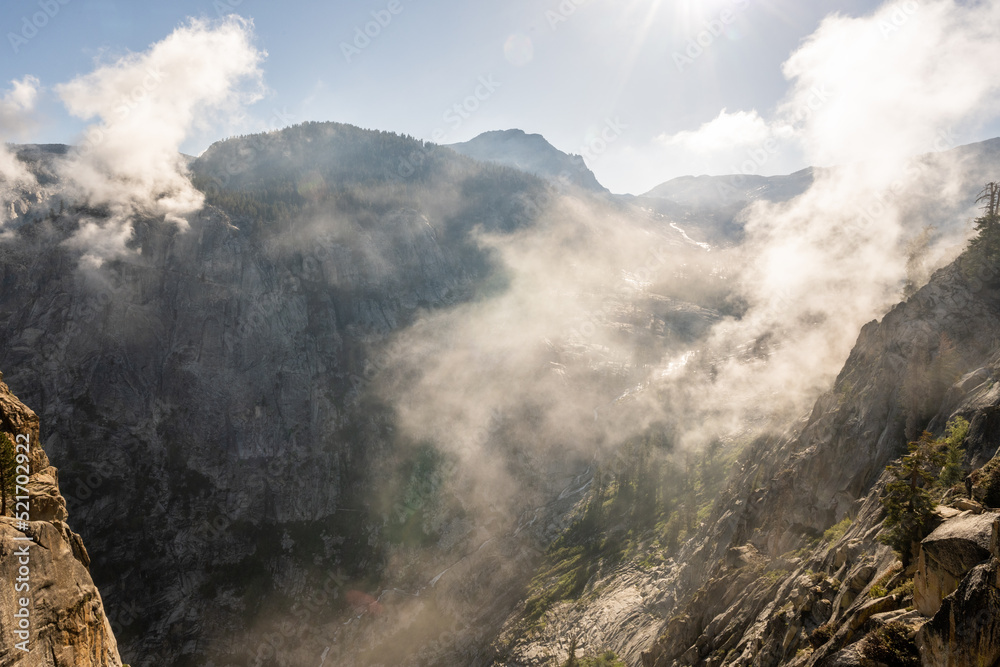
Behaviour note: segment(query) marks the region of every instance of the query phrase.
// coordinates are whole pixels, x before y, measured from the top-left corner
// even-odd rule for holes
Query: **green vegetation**
[[[699,523],[706,520],[735,460],[739,447],[715,441],[698,457],[675,452],[672,432],[662,424],[650,428],[646,433],[625,444],[614,461],[596,471],[588,496],[575,520],[550,547],[528,590],[525,620],[532,627],[542,626],[544,614],[556,603],[579,599],[604,568],[610,568],[625,560],[636,559],[641,567],[654,568],[677,553],[684,540],[693,533]]]
[[[946,448],[943,467],[939,476],[939,483],[947,489],[959,483],[964,479],[965,475],[962,465],[965,457],[965,450],[961,448],[969,429],[969,422],[960,416],[948,423],[944,443]]]
[[[0,432],[0,516],[6,516],[9,508],[13,511],[15,491],[16,469],[16,448],[14,442],[7,433]]]
[[[814,648],[818,648],[822,646],[832,639],[836,631],[836,626],[833,624],[828,622],[817,627],[811,634],[809,638],[810,643]]]
[[[569,657],[562,667],[626,667],[625,663],[619,659],[613,651],[609,650],[603,652],[595,657],[576,658],[576,653],[578,642],[574,636],[571,640],[569,651]]]
[[[897,621],[889,623],[870,632],[865,638],[861,646],[861,652],[864,657],[874,662],[901,667],[918,667],[921,663],[919,653],[913,641],[908,638],[909,630],[906,625]]]
[[[422,445],[417,448],[413,455],[404,460],[395,471],[394,483],[388,486],[399,494],[389,499],[389,503],[382,508],[386,517],[385,538],[392,544],[414,544],[429,545],[438,537],[432,519],[433,511],[439,506],[439,495],[447,476],[445,457],[430,445]]]
[[[846,533],[852,523],[852,519],[846,516],[843,520],[832,526],[823,533],[823,541],[830,544],[834,544],[840,540]]]
[[[882,502],[886,512],[885,530],[879,539],[897,552],[904,566],[908,565],[916,554],[917,544],[927,535],[933,524],[936,499],[931,495],[935,488],[939,489],[942,477],[951,478],[962,473],[961,462],[965,453],[960,447],[968,431],[968,421],[959,417],[949,422],[945,438],[934,439],[931,433],[925,431],[918,440],[909,443],[908,453],[886,468],[894,477],[887,486]]]
[[[889,582],[897,575],[900,570],[897,563],[897,565],[892,567],[877,581],[872,586],[869,591],[869,596],[872,598],[881,598],[890,594],[888,587]]]
[[[889,591],[889,595],[899,595],[901,598],[912,597],[915,586],[913,578],[910,578],[905,580]]]
[[[981,501],[988,507],[995,508],[1000,506],[1000,457],[994,457],[979,469],[973,471],[970,475],[972,483],[972,494],[975,499]]]
[[[1000,260],[1000,183],[992,182],[986,184],[977,199],[977,203],[983,202],[983,215],[975,220],[975,226],[979,234],[970,243],[971,254],[977,259],[995,266]]]
[[[593,658],[584,658],[577,661],[578,667],[626,667],[626,663],[619,659],[617,655],[612,651],[608,650]]]
[[[459,183],[466,209],[454,213],[455,220],[475,220],[491,231],[511,231],[533,218],[545,193],[545,182],[524,172],[492,163],[478,163],[429,143],[396,133],[364,130],[347,124],[307,122],[276,132],[236,137],[214,144],[195,164],[191,182],[206,195],[206,202],[227,212],[238,222],[248,221],[256,228],[300,218],[303,213],[336,211],[350,217],[358,231],[380,224],[386,213],[414,207],[424,211],[441,210],[440,183]]]

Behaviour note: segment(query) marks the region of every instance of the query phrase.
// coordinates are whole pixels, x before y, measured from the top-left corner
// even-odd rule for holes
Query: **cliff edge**
[[[8,448],[6,474],[12,476],[13,497],[8,497],[5,515],[0,516],[0,667],[122,667],[117,645],[99,593],[90,576],[89,557],[80,537],[68,528],[65,502],[59,491],[57,474],[39,443],[39,418],[12,393],[0,376],[0,445]]]

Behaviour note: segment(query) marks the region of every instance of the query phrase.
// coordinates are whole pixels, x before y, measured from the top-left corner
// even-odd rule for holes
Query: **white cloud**
[[[31,116],[37,100],[39,85],[39,80],[35,77],[29,75],[20,80],[11,81],[11,87],[0,99],[0,131],[4,140],[9,140],[31,125]]]
[[[947,149],[947,128],[995,117],[1000,107],[1000,71],[985,64],[1000,60],[1000,5],[993,3],[967,6],[948,0],[888,4],[865,17],[830,16],[783,65],[791,87],[770,125],[792,131],[812,163],[842,165],[835,169],[818,171],[814,184],[804,195],[784,204],[757,203],[747,216],[745,248],[751,260],[741,285],[750,308],[741,320],[727,323],[714,332],[719,349],[740,341],[766,339],[772,351],[768,364],[748,365],[735,361],[719,372],[719,386],[730,392],[742,389],[751,409],[759,395],[770,395],[772,404],[789,406],[793,413],[806,408],[821,389],[827,388],[846,358],[863,323],[880,316],[900,298],[907,271],[907,241],[921,231],[914,221],[915,204],[930,194],[937,206],[954,197],[955,209],[976,190],[977,183],[958,188],[962,172],[943,155],[938,162],[948,168],[932,172],[915,169],[911,157],[926,151]],[[943,247],[963,234],[966,220],[942,220],[942,233],[928,255],[940,263],[955,255]]]
[[[705,123],[695,131],[682,131],[673,135],[662,135],[656,140],[667,146],[680,146],[693,152],[712,152],[727,151],[748,146],[760,145],[771,136],[771,129],[768,124],[755,110],[730,113],[724,108],[715,119]]]
[[[784,65],[784,74],[794,84],[778,115],[785,122],[797,122],[808,155],[814,163],[832,164],[874,159],[898,160],[912,154],[942,148],[934,144],[944,129],[961,122],[973,124],[997,113],[1000,76],[991,64],[1000,60],[1000,41],[997,26],[1000,19],[1000,3],[959,4],[953,0],[909,0],[886,4],[871,15],[858,18],[835,15],[827,18]],[[825,90],[827,99],[817,100],[817,90]]]
[[[39,82],[37,78],[29,75],[20,80],[11,81],[11,87],[0,99],[0,140],[8,141],[32,125],[31,120],[38,94]],[[0,142],[0,228],[4,225],[10,216],[10,209],[18,188],[35,184],[35,178],[5,145]]]
[[[81,146],[63,165],[61,171],[66,183],[76,190],[76,195],[94,204],[108,204],[114,214],[107,233],[113,244],[91,243],[104,259],[122,250],[123,227],[127,227],[133,214],[160,216],[186,227],[185,217],[201,208],[204,197],[191,185],[179,147],[193,131],[240,116],[242,107],[260,98],[263,85],[260,64],[266,54],[254,48],[252,22],[233,16],[215,24],[194,19],[144,52],[127,56],[55,88],[70,112],[81,118],[99,120],[88,128]],[[77,241],[93,240],[92,232]]]

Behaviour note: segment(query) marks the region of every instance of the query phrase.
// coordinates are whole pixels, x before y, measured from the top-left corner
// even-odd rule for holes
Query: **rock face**
[[[930,617],[936,614],[944,598],[957,589],[967,573],[990,556],[990,544],[997,515],[992,513],[977,515],[967,512],[945,522],[922,541],[914,581],[914,605],[924,615]]]
[[[67,527],[65,506],[56,481],[57,474],[39,445],[39,422],[37,416],[13,395],[6,384],[0,381],[0,431],[30,444],[29,521],[22,524],[10,516],[0,517],[0,665],[32,667],[121,667],[116,641],[104,610],[101,597],[90,576],[90,559],[80,537]]]
[[[961,260],[934,275],[930,283],[879,321],[866,324],[831,393],[819,398],[811,415],[784,435],[760,437],[740,459],[730,483],[712,513],[670,566],[649,573],[639,584],[633,611],[638,636],[644,635],[655,616],[661,619],[658,640],[641,651],[627,638],[592,620],[605,601],[599,593],[554,616],[556,621],[580,636],[608,636],[608,645],[631,663],[652,667],[691,665],[860,665],[872,632],[899,622],[911,637],[927,622],[922,647],[939,664],[992,664],[996,611],[991,565],[976,565],[989,557],[994,515],[946,509],[940,515],[950,519],[928,541],[919,581],[911,590],[909,573],[900,571],[897,557],[878,541],[884,514],[879,497],[888,479],[884,469],[924,427],[941,434],[948,420],[960,414],[972,423],[966,443],[967,465],[979,468],[993,457],[1000,442],[1000,423],[994,418],[1000,408],[1000,293],[995,268]],[[560,641],[544,636],[524,642],[513,665],[530,655],[559,655]],[[600,585],[618,601],[624,584],[637,579],[626,567]],[[956,650],[961,638],[980,631],[961,619],[979,617],[983,639]],[[937,612],[932,623],[918,611],[908,611],[918,585],[924,612]],[[825,530],[846,518],[851,521],[845,532],[824,535]],[[947,367],[946,382],[937,370]]]
[[[923,666],[928,667],[977,667],[996,664],[1000,657],[1000,573],[1000,561],[994,558],[990,562],[976,567],[965,577],[956,591],[944,599],[940,609],[921,630],[919,640],[922,650]]]

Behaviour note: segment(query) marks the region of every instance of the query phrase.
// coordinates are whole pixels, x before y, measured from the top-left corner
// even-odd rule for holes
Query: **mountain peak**
[[[485,132],[468,141],[449,145],[448,147],[463,155],[477,160],[497,163],[515,168],[561,184],[569,184],[591,192],[603,193],[607,192],[587,166],[581,156],[568,154],[556,148],[540,134],[531,134],[517,128]]]

